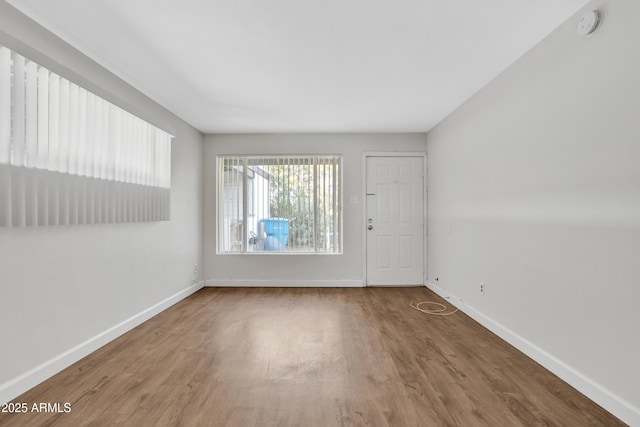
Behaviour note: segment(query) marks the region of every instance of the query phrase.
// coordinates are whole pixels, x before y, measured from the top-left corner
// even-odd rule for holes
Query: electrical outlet
[[[194,284],[197,280],[198,272],[198,264],[194,264],[193,279]]]
[[[479,290],[481,295],[485,295],[486,288],[486,284],[483,282],[481,282],[480,285]]]

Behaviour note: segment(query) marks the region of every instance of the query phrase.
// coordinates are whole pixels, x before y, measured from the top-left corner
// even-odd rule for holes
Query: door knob
[[[367,230],[372,230],[373,228],[372,224],[371,226],[370,224],[367,228],[369,229]]]

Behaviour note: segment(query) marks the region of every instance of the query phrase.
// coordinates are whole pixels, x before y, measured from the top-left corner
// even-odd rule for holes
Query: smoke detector
[[[586,36],[590,35],[594,33],[598,27],[600,23],[602,15],[599,10],[592,10],[582,15],[578,22],[577,29],[578,34],[582,36]]]

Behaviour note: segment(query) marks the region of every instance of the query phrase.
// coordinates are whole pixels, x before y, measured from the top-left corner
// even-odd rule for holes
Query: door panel
[[[384,157],[366,157],[366,209],[367,213],[366,224],[366,265],[367,285],[420,285],[424,283],[424,194],[423,157]]]

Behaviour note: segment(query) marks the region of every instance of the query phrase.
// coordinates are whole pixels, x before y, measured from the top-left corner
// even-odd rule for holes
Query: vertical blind
[[[7,48],[0,45],[0,226],[77,224],[168,220],[171,174],[171,135],[38,64]]]
[[[218,156],[218,253],[245,253],[249,252],[266,253],[278,252],[297,253],[342,253],[342,157],[338,155],[289,155],[285,156]]]

